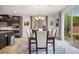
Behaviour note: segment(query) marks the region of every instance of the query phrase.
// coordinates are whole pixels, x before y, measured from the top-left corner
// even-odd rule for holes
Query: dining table
[[[31,34],[29,38],[29,54],[31,54],[31,45],[32,43],[36,43],[36,38],[35,34]],[[55,37],[52,36],[52,34],[49,34],[48,37],[48,43],[52,43],[53,44],[53,48],[52,51],[53,49],[53,54],[55,54]],[[32,42],[33,41],[35,42]]]

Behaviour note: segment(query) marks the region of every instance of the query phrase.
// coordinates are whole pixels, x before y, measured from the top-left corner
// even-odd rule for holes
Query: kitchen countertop
[[[0,30],[13,30],[13,27],[9,26],[5,27],[0,27]]]
[[[15,33],[12,31],[0,31],[0,34],[7,33]]]

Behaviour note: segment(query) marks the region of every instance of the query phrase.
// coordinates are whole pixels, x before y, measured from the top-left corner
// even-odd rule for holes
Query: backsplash
[[[0,22],[0,27],[7,27],[7,22]]]

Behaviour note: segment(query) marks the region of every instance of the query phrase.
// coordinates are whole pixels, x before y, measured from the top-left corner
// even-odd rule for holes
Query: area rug
[[[61,47],[60,47],[56,45],[55,48],[55,54],[64,54],[65,52],[65,48]],[[48,54],[53,54],[53,44],[48,44]],[[46,50],[44,49],[38,49],[38,54],[46,54]],[[35,45],[34,43],[31,47],[32,47],[32,48],[31,52],[32,50],[32,54],[36,54],[36,50]]]
[[[60,40],[56,40],[55,45],[55,54],[79,54],[79,49],[76,48],[66,42]],[[28,54],[29,50],[28,52],[28,44],[27,43],[23,43],[17,47],[16,52],[18,54]],[[53,54],[53,44],[48,44],[48,54]],[[31,54],[36,54],[36,46],[37,45],[33,44],[31,46]],[[44,49],[39,49],[38,52],[38,54],[46,54],[46,50]]]
[[[18,47],[16,51],[16,53],[21,54],[27,54],[28,53],[28,49],[26,45],[27,44],[22,44],[19,46]],[[55,49],[55,53],[58,54],[64,54],[65,52],[65,48],[61,47],[60,47],[56,45]],[[53,54],[53,44],[48,44],[48,54]],[[36,54],[36,46],[37,45],[33,44],[31,46],[31,54]],[[38,52],[38,54],[46,54],[46,50],[44,49],[39,49]]]

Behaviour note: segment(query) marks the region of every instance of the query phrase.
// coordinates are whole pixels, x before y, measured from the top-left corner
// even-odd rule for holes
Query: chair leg
[[[46,48],[46,54],[48,54],[48,48]]]
[[[29,39],[29,54],[31,54],[31,43]]]
[[[36,51],[36,54],[38,54],[38,48]]]
[[[55,40],[53,40],[53,54],[55,54]]]
[[[38,54],[38,48],[36,48],[36,54]]]

